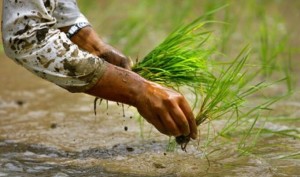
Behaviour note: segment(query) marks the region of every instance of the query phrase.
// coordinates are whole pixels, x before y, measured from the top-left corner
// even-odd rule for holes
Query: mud
[[[33,75],[4,56],[1,56],[0,84],[0,176],[294,176],[299,175],[300,162],[298,158],[293,157],[281,158],[287,155],[299,153],[300,142],[296,139],[271,135],[261,139],[253,154],[249,156],[240,156],[231,145],[217,144],[207,149],[203,148],[203,139],[190,142],[187,147],[187,152],[183,152],[178,145],[173,152],[168,151],[168,144],[169,138],[159,133],[145,122],[141,132],[136,109],[124,105],[124,116],[122,105],[105,101],[97,102],[97,116],[94,115],[94,97],[82,94],[70,93]],[[300,116],[298,97],[278,105],[278,115],[291,115]],[[286,121],[279,126],[299,126],[299,122],[288,123]],[[274,125],[270,123],[270,127]]]
[[[124,105],[124,112],[122,106],[115,103],[96,100],[96,116],[94,112],[94,97],[82,94],[70,93],[35,76],[0,53],[0,176],[46,176],[65,177],[69,176],[142,177],[158,176],[171,177],[179,176],[188,177],[209,176],[213,177],[222,176],[261,176],[265,177],[272,176],[300,176],[300,141],[292,136],[283,136],[279,134],[266,133],[257,141],[250,154],[244,155],[236,150],[236,146],[229,143],[223,143],[227,137],[206,148],[204,139],[206,130],[201,129],[199,140],[189,142],[185,153],[178,145],[173,151],[169,151],[169,138],[159,133],[147,123],[140,121],[136,109]],[[299,136],[300,119],[299,66],[299,51],[293,57],[292,75],[296,86],[295,93],[292,97],[281,101],[273,107],[272,116],[264,125],[271,130],[283,130],[280,132],[285,134],[284,130],[292,129],[294,134]],[[299,12],[296,6],[291,10],[292,3],[288,2],[281,8],[288,28],[291,32],[291,43],[295,48],[299,47]],[[270,94],[282,93],[282,88],[274,86],[270,89],[268,94],[257,96],[266,96]],[[217,128],[225,122],[217,121],[214,128]],[[40,39],[44,38],[41,32]],[[233,135],[230,140],[234,142]],[[71,55],[77,55],[76,51]]]

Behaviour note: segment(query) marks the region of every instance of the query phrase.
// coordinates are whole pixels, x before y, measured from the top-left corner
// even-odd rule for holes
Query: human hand
[[[108,44],[104,44],[101,49],[101,53],[97,55],[99,56],[99,57],[112,64],[126,69],[131,70],[132,62],[129,58],[125,56],[120,52],[109,45]]]
[[[184,97],[180,94],[170,89],[149,81],[145,79],[133,72],[113,65],[108,63],[106,66],[106,70],[101,78],[94,87],[87,91],[86,93],[105,99],[131,105],[137,108],[141,116],[143,116],[148,122],[152,124],[162,133],[171,136],[187,136],[195,139],[197,135],[197,126],[192,111]]]
[[[131,70],[132,62],[130,59],[117,50],[111,46],[107,44],[98,36],[96,32],[92,27],[88,26],[83,28],[70,39],[81,48],[103,59],[109,63],[123,68],[129,70]],[[61,31],[66,32],[69,30],[70,26],[66,26],[68,27],[64,27],[60,28]]]
[[[196,139],[197,135],[197,128],[195,119],[191,109],[188,104],[184,97],[180,94],[168,88],[162,87],[161,85],[151,82],[149,82],[144,90],[141,90],[140,95],[137,100],[136,106],[139,112],[147,121],[155,126],[157,130],[164,134],[171,136],[178,136],[182,135],[192,137],[190,138]]]

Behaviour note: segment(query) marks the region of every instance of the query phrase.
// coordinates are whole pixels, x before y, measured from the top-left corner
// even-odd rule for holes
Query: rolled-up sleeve
[[[77,22],[87,21],[84,16],[80,13],[74,0],[5,0],[3,3],[3,9],[2,13],[3,19],[2,25],[3,43],[6,54],[19,64],[40,77],[56,84],[72,92],[83,92],[94,86],[104,73],[107,64],[101,59],[89,53],[82,50],[75,44],[66,37],[65,33],[61,32],[57,27],[71,25]],[[68,8],[63,14],[61,6],[73,4],[73,6]],[[71,17],[68,19],[68,14]],[[73,12],[69,9],[72,8]]]

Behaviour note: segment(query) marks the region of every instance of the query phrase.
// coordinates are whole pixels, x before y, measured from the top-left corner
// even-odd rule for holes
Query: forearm
[[[82,49],[88,51],[88,52],[97,56],[100,56],[103,51],[105,44],[102,40],[97,34],[93,28],[89,26],[88,26],[81,29],[72,37],[71,36],[71,41],[76,44]],[[60,28],[60,30],[66,33],[69,30],[70,26],[66,26],[68,27],[64,27]]]
[[[105,99],[131,105],[137,108],[141,116],[143,116],[148,122],[152,124],[163,134],[176,136],[183,135],[195,138],[197,134],[195,120],[192,111],[183,96],[172,90],[146,80],[133,72],[110,64],[107,64],[106,70],[102,77],[95,86],[86,92],[86,93]]]
[[[130,69],[130,62],[126,57],[116,50],[102,41],[91,27],[87,27],[82,29],[70,39],[60,31],[68,30],[66,26],[78,23],[84,19],[80,13],[76,5],[75,0],[66,1],[62,0],[55,1],[50,1],[50,6],[45,6],[44,1],[39,0],[22,3],[15,3],[15,1],[3,1],[3,21],[2,23],[4,48],[7,55],[37,75],[54,83],[72,92],[84,92],[99,97],[110,100],[124,103],[135,106],[143,117],[155,126],[160,131],[165,134],[177,136],[182,135],[189,135],[194,138],[196,137],[196,126],[192,112],[189,107],[183,96],[169,89],[148,81],[133,72],[122,68]],[[61,30],[53,29],[56,24]],[[108,63],[98,57],[105,59]]]
[[[145,86],[149,82],[144,79],[138,75],[131,71],[112,65],[107,63],[107,66],[105,71],[102,77],[94,87],[87,91],[87,93],[101,98],[117,102],[124,103],[129,105],[136,106],[137,102],[138,96],[142,90],[144,90]]]
[[[73,42],[79,46],[79,48],[80,48],[103,59],[112,64],[126,69],[131,69],[131,64],[132,66],[131,60],[124,55],[119,51],[113,47],[107,44],[98,36],[96,32],[92,27],[88,26],[79,30],[75,35],[71,37],[72,42]],[[66,26],[68,27],[64,27],[60,28],[61,31],[66,32],[69,30],[70,26]]]

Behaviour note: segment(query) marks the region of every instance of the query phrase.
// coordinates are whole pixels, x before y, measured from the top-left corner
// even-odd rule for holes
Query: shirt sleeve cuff
[[[59,28],[73,25],[77,23],[85,22],[86,23],[90,24],[90,23],[87,19],[83,14],[79,14],[79,16],[72,18],[67,19],[69,20],[59,21],[55,24],[55,28]]]
[[[64,88],[70,92],[74,93],[78,93],[85,92],[89,90],[97,84],[98,82],[102,77],[107,68],[107,64],[104,60],[103,63],[104,64],[99,65],[95,70],[93,74],[94,74],[94,75],[88,83],[88,84],[83,86],[77,87],[76,86],[64,87]]]

